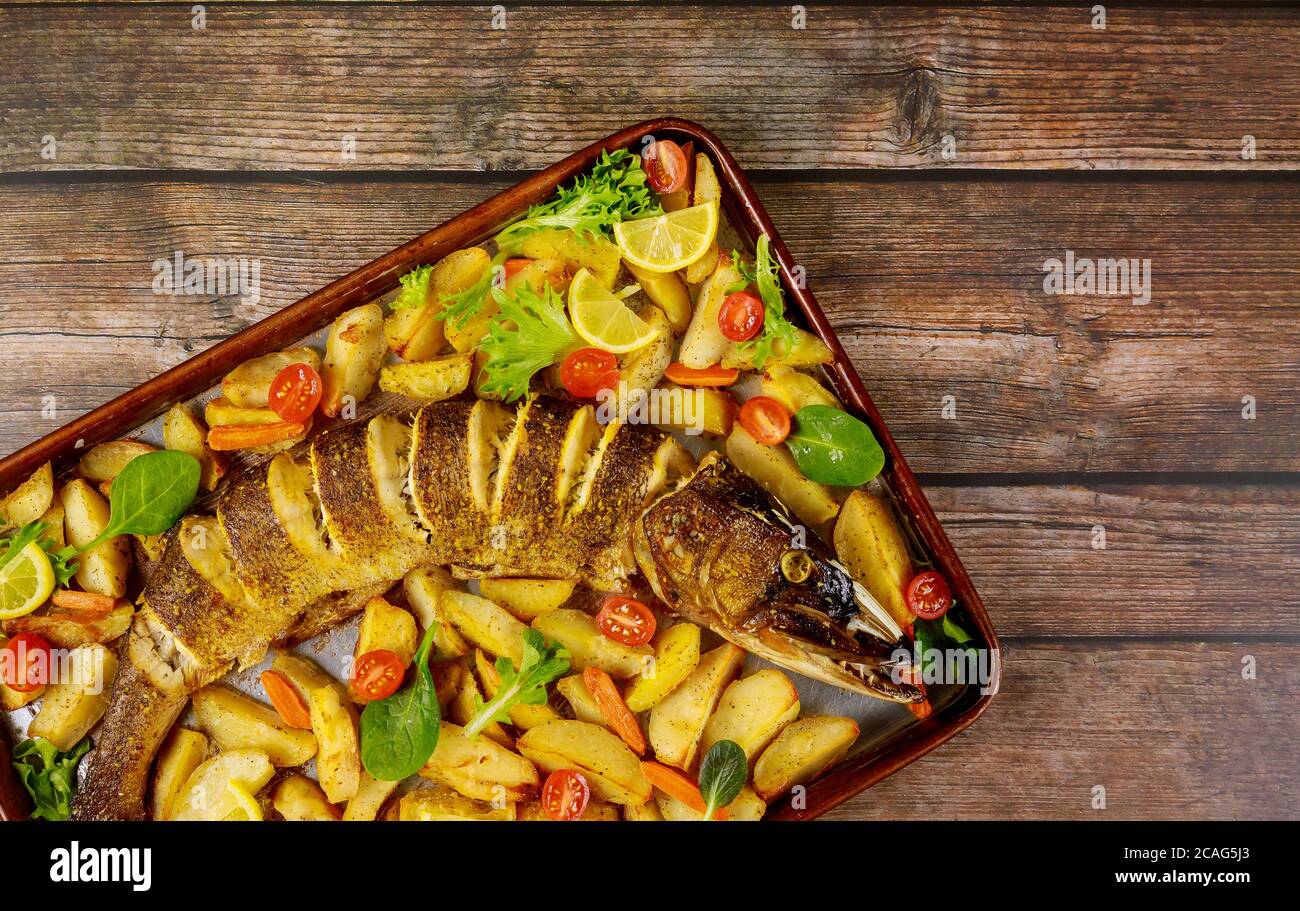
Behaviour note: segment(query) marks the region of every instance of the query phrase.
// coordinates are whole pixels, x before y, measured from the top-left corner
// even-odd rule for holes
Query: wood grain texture
[[[1006,643],[1003,685],[990,708],[972,728],[917,762],[829,813],[831,819],[1183,819],[1300,818],[1300,795],[1294,759],[1300,740],[1295,720],[1300,707],[1300,650],[1294,645],[1216,643],[1212,644]],[[1242,680],[1243,657],[1255,657],[1257,680]],[[1105,787],[1106,809],[1092,809],[1093,787]]]
[[[8,170],[116,168],[464,170],[534,168],[629,123],[665,113],[699,120],[719,134],[748,168],[852,167],[1290,169],[1300,164],[1300,130],[1292,102],[1300,88],[1300,12],[1293,8],[1111,9],[1104,31],[1093,28],[1090,7],[810,7],[804,29],[794,29],[788,6],[510,7],[503,30],[493,29],[490,7],[210,4],[204,29],[192,28],[191,4],[96,6],[93,15],[77,7],[0,8],[0,110],[6,111],[0,166]],[[1243,136],[1256,137],[1257,159],[1241,159]],[[55,160],[40,157],[47,134],[59,142]],[[356,159],[340,155],[343,136],[356,137]],[[953,137],[955,156],[943,156],[944,136]]]
[[[1300,248],[1300,201],[1287,181],[1222,178],[1098,180],[1048,176],[1028,179],[880,176],[851,181],[763,181],[758,189],[914,469],[923,472],[1300,470],[1300,293],[1295,292],[1296,253]],[[10,451],[479,201],[510,182],[436,179],[227,180],[179,178],[172,180],[0,183],[0,216],[11,231],[0,257],[0,358],[17,366],[16,381],[0,398],[0,448]],[[1080,255],[1151,259],[1152,302],[1138,306],[1125,296],[1045,295],[1043,263],[1070,250]],[[188,257],[247,257],[260,262],[260,298],[155,295],[151,263],[181,250]],[[42,417],[43,395],[57,395],[55,416]],[[1245,394],[1256,399],[1256,419],[1241,416]],[[956,417],[945,419],[942,402],[951,395]]]

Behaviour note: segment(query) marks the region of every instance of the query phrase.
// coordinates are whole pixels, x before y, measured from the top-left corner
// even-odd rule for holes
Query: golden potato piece
[[[722,305],[729,293],[728,289],[740,281],[742,277],[728,256],[724,261],[719,261],[716,267],[700,287],[693,316],[682,338],[678,358],[687,367],[699,369],[717,364],[732,344],[722,333],[718,320],[718,315]]]
[[[162,427],[164,445],[167,449],[188,453],[201,462],[201,486],[206,490],[213,490],[222,476],[226,473],[228,463],[225,457],[212,451],[206,444],[207,430],[184,404],[176,404],[165,414]]]
[[[79,568],[75,578],[79,586],[86,591],[118,598],[126,593],[130,561],[129,543],[126,536],[118,536],[103,542],[80,556],[78,560]],[[61,503],[65,512],[65,535],[71,545],[80,547],[92,542],[109,523],[110,509],[108,501],[85,480],[79,478],[69,481],[60,492]]]
[[[623,820],[628,821],[664,821],[664,816],[654,799],[640,805],[624,805],[623,810]]]
[[[217,684],[206,687],[192,695],[192,705],[198,725],[222,751],[253,749],[264,752],[276,767],[292,767],[302,765],[317,753],[317,742],[312,732],[289,727],[272,708],[228,687]]]
[[[681,335],[690,323],[692,306],[689,290],[677,272],[663,273],[650,272],[625,261],[625,266],[636,279],[647,296],[665,316],[674,335]]]
[[[349,801],[343,814],[343,821],[371,821],[376,819],[384,804],[401,782],[377,779],[370,775],[363,767],[360,774],[360,781],[356,795]]]
[[[377,650],[386,650],[394,653],[405,667],[411,664],[418,646],[418,637],[415,619],[408,611],[396,606],[380,596],[371,599],[364,609],[354,650],[354,658],[358,659],[366,653]],[[357,695],[350,680],[348,686],[349,694],[354,701],[364,701]]]
[[[459,658],[469,653],[469,645],[457,630],[441,613],[440,601],[443,591],[457,590],[458,584],[447,571],[439,567],[420,567],[407,573],[403,580],[403,590],[408,604],[425,630],[437,625],[434,637],[435,659]]]
[[[754,766],[753,779],[755,792],[764,802],[770,802],[796,785],[810,781],[844,755],[858,738],[859,730],[857,723],[851,718],[830,716],[809,716],[790,723],[763,752]]]
[[[773,356],[764,363],[764,370],[774,363],[796,368],[808,368],[833,363],[834,357],[829,347],[816,336],[795,326],[795,343],[787,349],[784,343],[779,344],[774,348]],[[721,366],[744,370],[755,369],[753,348],[744,348],[736,343],[729,344],[721,360]]]
[[[726,437],[731,433],[739,406],[733,396],[725,389],[699,387],[680,387],[666,382],[662,388],[672,394],[663,399],[664,405],[654,416],[658,427],[665,430],[685,432],[692,435],[701,434],[712,437]]]
[[[530,622],[545,612],[556,609],[565,603],[571,595],[576,583],[571,580],[501,578],[488,578],[480,581],[480,590],[483,596],[500,605],[522,622]]]
[[[176,801],[193,773],[205,759],[208,749],[208,740],[201,733],[179,726],[172,729],[159,751],[155,764],[151,797],[151,817],[156,821],[165,821],[171,818]]]
[[[704,755],[720,740],[731,740],[741,747],[751,762],[778,734],[783,727],[799,716],[800,701],[797,689],[786,674],[774,668],[766,668],[731,683],[724,692],[716,710],[706,725],[701,750]]]
[[[837,398],[813,377],[782,364],[775,363],[766,367],[762,383],[763,394],[778,400],[791,414],[795,414],[804,407],[811,405],[822,405],[839,409],[844,408]]]
[[[39,468],[12,492],[0,500],[0,529],[10,526],[22,526],[39,518],[51,508],[54,500],[55,489],[51,464],[47,462]]]
[[[61,751],[69,750],[96,725],[107,709],[110,689],[118,666],[117,656],[102,645],[92,644],[74,648],[68,656],[69,680],[50,683],[47,687],[38,713],[28,726],[28,737],[45,737]]]
[[[612,822],[621,820],[620,808],[615,804],[594,800],[590,800],[578,821]],[[519,803],[516,817],[517,821],[539,822],[552,821],[551,817],[546,814],[540,802],[534,800]]]
[[[556,687],[562,697],[566,700],[575,719],[602,727],[609,727],[608,722],[582,678],[582,674],[573,674],[562,678],[556,682]]]
[[[521,801],[534,793],[540,784],[537,769],[528,760],[486,737],[467,738],[459,725],[443,721],[436,749],[419,774],[425,778],[445,784],[466,797],[494,803]]]
[[[254,795],[269,782],[274,773],[274,768],[266,755],[256,750],[236,750],[222,753],[204,762],[195,769],[175,803],[171,819],[179,821],[221,821],[230,818],[241,818],[246,809],[240,793]]]
[[[115,440],[93,446],[78,461],[78,473],[84,478],[97,484],[113,480],[129,462],[140,455],[155,451],[153,446],[133,440]]]
[[[353,406],[365,399],[372,389],[379,371],[386,349],[383,333],[383,311],[376,302],[349,310],[335,320],[329,333],[322,373],[323,390],[321,402],[321,412],[330,417],[338,416],[350,401]]]
[[[403,821],[513,821],[516,817],[516,804],[508,802],[497,806],[487,802],[470,799],[445,786],[414,790],[404,795],[399,802],[398,820]]]
[[[528,235],[522,242],[522,252],[524,256],[537,260],[558,260],[563,263],[569,275],[575,275],[581,268],[586,268],[599,279],[604,286],[611,289],[617,277],[622,260],[619,248],[605,237],[585,234],[580,238],[570,229],[548,229]]]
[[[469,354],[454,354],[421,362],[407,362],[385,366],[381,369],[378,382],[381,390],[402,395],[423,402],[438,402],[460,394],[469,386],[473,357]]]
[[[526,627],[505,610],[490,600],[463,592],[448,590],[442,593],[439,603],[441,613],[468,641],[482,648],[491,655],[508,657],[517,667],[521,663],[523,651],[523,633]]]
[[[305,346],[266,354],[248,360],[236,367],[225,376],[221,385],[222,396],[236,406],[248,408],[268,408],[270,387],[276,376],[286,367],[303,362],[319,373],[321,366],[320,355],[313,349]]]
[[[650,710],[693,672],[699,663],[701,629],[694,624],[680,621],[657,636],[654,661],[630,683],[624,694],[629,709],[635,713]]]
[[[285,778],[278,783],[272,793],[272,806],[287,821],[338,821],[341,816],[339,809],[330,802],[318,784],[305,776],[296,773]]]
[[[353,799],[360,785],[361,764],[359,750],[358,718],[354,708],[342,698],[337,687],[332,685],[312,690],[309,699],[311,722],[318,746],[316,763],[319,782],[331,803],[340,803]]]
[[[651,709],[647,737],[658,761],[688,771],[695,763],[706,724],[718,703],[724,688],[739,674],[745,658],[745,651],[730,643],[726,643],[700,656],[696,669],[672,691]]]
[[[559,608],[540,614],[531,624],[549,640],[562,646],[570,652],[573,667],[580,670],[589,667],[597,667],[616,678],[625,679],[640,673],[654,653],[648,645],[632,647],[608,638],[601,633],[592,616],[580,610],[569,608]]]
[[[835,525],[833,539],[836,553],[854,579],[861,583],[888,612],[899,625],[904,627],[913,622],[914,616],[907,605],[905,591],[913,576],[913,570],[907,546],[887,504],[866,490],[855,490],[845,501]]]
[[[651,798],[651,788],[642,771],[638,758],[618,737],[601,727],[580,721],[560,720],[534,728],[522,735],[517,744],[520,752],[548,774],[562,768],[572,768],[582,772],[587,779],[593,795],[605,801],[623,805],[644,803]]]
[[[783,446],[766,446],[755,441],[743,427],[737,424],[726,441],[726,455],[737,467],[790,509],[808,526],[817,526],[836,516],[840,505],[829,487],[810,480],[801,471],[787,448]]]

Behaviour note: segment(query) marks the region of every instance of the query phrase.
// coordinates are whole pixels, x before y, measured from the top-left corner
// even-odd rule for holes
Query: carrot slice
[[[739,376],[739,370],[735,368],[725,368],[717,364],[703,368],[690,368],[680,362],[673,362],[667,368],[664,375],[668,380],[682,386],[703,387],[718,387],[729,386],[735,383]]]
[[[535,261],[530,258],[520,257],[514,257],[506,260],[504,264],[504,277],[508,279]]]
[[[267,670],[261,674],[261,682],[272,704],[284,722],[292,728],[311,729],[310,712],[302,697],[289,681],[279,671]]]
[[[625,744],[639,756],[644,755],[647,747],[644,735],[635,716],[628,707],[609,674],[599,668],[589,667],[583,670],[584,684],[595,700],[602,714]]]
[[[677,770],[657,762],[643,761],[641,767],[644,775],[651,785],[680,801],[701,814],[707,810],[707,804],[697,786],[689,777]],[[729,815],[725,808],[716,808],[713,817],[715,821],[726,821]]]
[[[69,589],[59,589],[52,596],[51,600],[55,606],[68,611],[95,615],[101,617],[111,612],[117,605],[118,599],[106,595]]]
[[[281,422],[261,425],[220,425],[209,430],[207,443],[213,451],[228,451],[277,443],[303,435],[306,429],[304,424],[295,422]]]

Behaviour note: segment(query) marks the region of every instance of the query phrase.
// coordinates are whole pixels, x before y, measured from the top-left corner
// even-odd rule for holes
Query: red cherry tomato
[[[791,427],[790,414],[777,399],[767,396],[756,396],[746,401],[740,408],[738,419],[741,425],[755,441],[768,446],[774,446],[782,442],[788,437]]]
[[[919,574],[912,579],[906,591],[907,607],[918,617],[925,620],[939,619],[947,613],[952,604],[952,597],[949,586],[943,576],[936,572],[928,571]]]
[[[575,769],[560,769],[547,776],[541,792],[541,802],[544,813],[551,819],[557,821],[573,821],[581,818],[588,804],[590,797],[590,788],[584,775]]]
[[[397,691],[403,681],[405,668],[400,658],[390,650],[380,649],[362,654],[356,661],[351,679],[353,690],[366,701],[373,701],[383,699]]]
[[[605,637],[629,646],[640,646],[650,641],[656,629],[656,618],[649,608],[642,602],[628,597],[618,596],[610,596],[605,598],[596,618],[598,628]]]
[[[670,140],[656,140],[643,152],[644,166],[649,184],[659,195],[677,192],[685,186],[687,175],[687,161],[682,148],[676,143]]]
[[[323,387],[320,376],[311,365],[303,363],[295,363],[283,368],[271,383],[268,400],[269,407],[285,422],[304,423],[315,411],[320,401]]]
[[[730,340],[738,342],[750,340],[759,334],[764,323],[765,311],[763,303],[758,296],[746,290],[731,293],[726,297],[718,313],[719,328],[724,336]]]
[[[593,398],[603,389],[612,388],[617,384],[619,375],[617,358],[611,353],[595,347],[586,347],[573,352],[566,357],[560,367],[561,380],[566,389],[577,398]]]
[[[48,683],[50,643],[37,633],[22,632],[10,639],[0,655],[0,670],[4,684],[18,693],[29,693]]]

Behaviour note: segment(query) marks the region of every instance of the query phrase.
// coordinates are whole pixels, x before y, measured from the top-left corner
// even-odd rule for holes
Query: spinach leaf
[[[699,777],[699,789],[706,802],[705,820],[711,820],[718,808],[725,807],[734,801],[742,789],[748,776],[748,764],[746,755],[739,745],[729,740],[720,740],[712,746],[701,762]]]
[[[433,753],[438,743],[441,721],[440,708],[428,661],[437,626],[434,622],[426,632],[414,659],[415,678],[410,685],[383,699],[368,703],[363,710],[360,722],[360,752],[363,765],[372,776],[379,780],[398,781],[417,773]]]
[[[865,423],[840,409],[824,405],[808,405],[795,415],[796,425],[785,442],[800,469],[811,481],[838,486],[856,486],[864,484],[876,477],[884,466],[885,457],[882,449]]]
[[[86,736],[68,752],[60,752],[54,744],[43,738],[27,739],[13,750],[13,764],[21,782],[36,804],[31,818],[61,821],[69,819],[72,796],[75,791],[75,770],[80,760],[92,747],[92,740]]]
[[[133,458],[115,478],[111,489],[109,522],[99,536],[74,552],[84,553],[106,540],[125,534],[155,535],[165,532],[177,521],[195,498],[199,486],[201,467],[197,459],[186,453],[170,450],[159,450]]]

